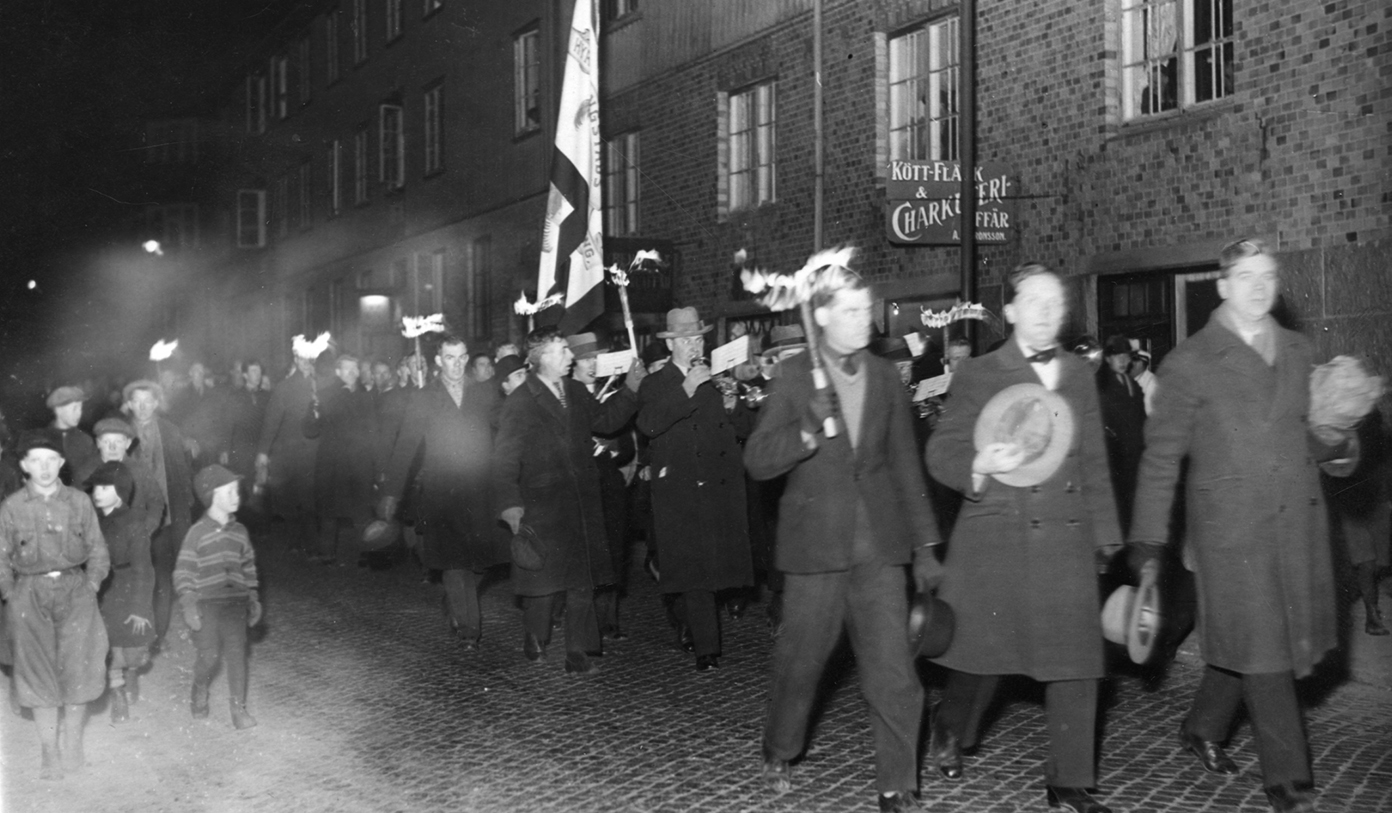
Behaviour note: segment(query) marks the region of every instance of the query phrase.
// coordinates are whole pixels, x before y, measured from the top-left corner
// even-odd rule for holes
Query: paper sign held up
[[[912,400],[918,401],[944,394],[948,390],[952,376],[950,372],[944,374],[919,381]]]
[[[715,349],[711,355],[711,374],[718,374],[731,369],[740,364],[750,360],[750,345],[749,336],[745,334]]]
[[[915,331],[904,335],[904,339],[912,355],[916,358],[922,356],[926,349],[926,344],[922,335]]]
[[[596,357],[596,378],[604,378],[609,376],[626,374],[631,368],[636,357],[632,350],[627,349],[619,351],[602,353]]]

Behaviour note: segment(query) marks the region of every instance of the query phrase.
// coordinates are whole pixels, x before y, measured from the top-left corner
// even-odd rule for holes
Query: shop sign
[[[885,211],[887,235],[891,243],[924,245],[960,243],[960,191],[961,169],[956,161],[892,161],[888,168]],[[978,243],[1005,243],[1012,236],[1015,226],[1014,196],[1017,183],[1007,165],[995,163],[977,165],[975,173],[978,196],[976,219],[976,239]]]

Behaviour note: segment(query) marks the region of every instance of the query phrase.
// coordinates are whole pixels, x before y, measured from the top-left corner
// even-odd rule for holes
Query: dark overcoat
[[[109,514],[98,513],[99,524],[108,547],[112,570],[99,595],[100,612],[105,623],[110,647],[136,647],[145,646],[155,641],[153,598],[155,575],[151,552],[151,539],[145,528],[145,516],[123,505]],[[151,622],[141,630],[127,620],[133,615]]]
[[[377,417],[375,398],[363,389],[349,389],[336,380],[332,386],[320,388],[318,407],[307,410],[303,423],[303,430],[307,437],[318,438],[315,474],[315,506],[321,517],[366,517],[371,511],[375,476]]]
[[[1102,678],[1105,670],[1096,558],[1098,549],[1117,550],[1121,539],[1108,469],[1095,379],[1089,366],[1070,354],[1061,354],[1057,392],[1072,408],[1076,427],[1070,449],[1056,473],[1035,487],[1013,487],[988,477],[979,493],[973,487],[971,469],[976,450],[973,439],[976,420],[993,395],[1011,385],[1042,382],[1012,338],[994,352],[964,361],[953,378],[943,417],[927,444],[928,464],[932,477],[963,494],[964,501],[948,542],[944,580],[938,595],[956,610],[956,630],[951,647],[938,663],[973,674],[1022,674],[1044,681]]]
[[[525,596],[543,596],[569,589],[596,587],[614,582],[592,434],[617,432],[632,416],[637,405],[635,395],[624,386],[602,405],[579,382],[563,377],[567,406],[563,408],[550,388],[533,374],[503,401],[493,459],[497,513],[520,505],[524,510],[523,522],[535,531],[542,549],[543,567],[535,571],[514,567],[512,573],[515,593]]]
[[[685,374],[671,362],[644,380],[639,390],[638,428],[649,440],[650,481],[662,593],[677,593],[695,590],[713,591],[753,584],[753,572],[740,437],[750,434],[756,416],[740,401],[732,414],[726,414],[721,393],[710,383],[703,383],[690,398],[682,387]]]
[[[257,448],[258,454],[267,454],[270,458],[267,487],[272,495],[272,509],[288,517],[303,509],[313,510],[314,474],[318,440],[305,437],[302,422],[313,398],[313,383],[297,371],[276,385],[268,402]]]
[[[1118,512],[1123,528],[1129,525],[1137,474],[1144,445],[1144,426],[1146,418],[1144,394],[1138,382],[1132,381],[1129,389],[1105,363],[1097,374],[1100,407],[1111,475]]]
[[[222,403],[223,413],[219,421],[222,434],[218,449],[227,453],[229,469],[249,480],[255,473],[255,459],[258,442],[271,394],[261,390],[252,391],[242,386],[226,396]]]
[[[386,468],[384,494],[402,499],[415,473],[415,464],[418,459],[421,496],[417,523],[425,537],[421,560],[428,567],[444,570],[457,569],[482,570],[508,561],[507,532],[498,522],[492,499],[491,460],[493,447],[490,424],[493,397],[486,385],[466,384],[460,405],[456,405],[443,383],[435,379],[422,390],[393,390],[405,408]]]
[[[937,544],[940,540],[914,440],[909,411],[895,365],[864,352],[858,354],[867,376],[865,398],[858,444],[853,448],[845,431],[830,439],[819,436],[814,450],[804,446],[800,430],[803,412],[814,391],[810,358],[805,352],[784,360],[760,412],[756,429],[745,445],[744,465],[755,480],[769,480],[788,473],[779,506],[774,566],[786,573],[812,573],[848,570],[854,563],[852,558],[857,502],[865,507],[872,532],[875,560],[887,565],[902,565],[911,561],[913,548]]]
[[[165,516],[166,522],[171,528],[170,534],[176,549],[191,526],[196,505],[192,484],[191,460],[181,432],[172,422],[162,417],[155,417],[163,453],[167,495]],[[148,464],[137,440],[129,455],[138,462]],[[151,469],[151,482],[158,484]],[[134,500],[144,501],[138,492]],[[140,480],[137,474],[136,486],[140,489]]]
[[[1306,429],[1312,354],[1308,341],[1298,333],[1276,327],[1275,365],[1269,365],[1237,335],[1219,323],[1216,312],[1203,329],[1179,344],[1166,358],[1159,374],[1159,388],[1146,429],[1146,447],[1139,475],[1132,541],[1167,542],[1171,507],[1182,461],[1187,457],[1185,555],[1196,575],[1199,605],[1198,630],[1206,663],[1241,673],[1271,673],[1293,670],[1298,677],[1309,674],[1324,653],[1336,645],[1335,601],[1326,511],[1316,464],[1337,451],[1321,446]]]

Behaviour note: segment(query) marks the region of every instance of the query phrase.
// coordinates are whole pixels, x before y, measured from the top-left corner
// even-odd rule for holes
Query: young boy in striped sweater
[[[194,718],[208,717],[209,688],[220,660],[225,658],[232,721],[237,730],[256,726],[256,721],[246,710],[247,680],[247,628],[258,624],[261,614],[254,554],[246,528],[233,517],[240,504],[239,476],[218,464],[201,469],[194,479],[194,491],[207,510],[203,517],[191,527],[183,542],[175,568],[174,583],[185,620],[192,631],[197,652],[191,706]]]

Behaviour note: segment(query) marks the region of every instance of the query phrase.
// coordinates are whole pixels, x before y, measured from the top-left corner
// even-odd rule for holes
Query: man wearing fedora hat
[[[783,631],[775,641],[769,705],[762,742],[763,780],[778,794],[791,789],[791,763],[805,748],[810,718],[827,661],[845,631],[854,653],[873,732],[879,810],[917,810],[917,750],[924,699],[909,647],[906,565],[913,561],[915,582],[927,589],[940,569],[933,549],[940,541],[913,440],[909,411],[894,365],[866,351],[872,325],[870,289],[858,275],[834,265],[811,303],[832,388],[815,387],[810,356],[801,353],[784,361],[744,453],[750,476],[765,481],[786,475],[775,542],[775,566],[783,575]],[[822,433],[833,399],[840,404],[840,431],[832,438]]]
[[[747,588],[754,583],[743,470],[739,440],[752,430],[754,413],[737,397],[732,407],[711,381],[710,369],[704,358],[704,336],[713,328],[701,320],[695,307],[670,309],[664,331],[657,332],[672,352],[670,363],[645,379],[639,391],[638,429],[649,439],[649,462],[661,592],[678,595],[672,606],[678,622],[678,642],[682,648],[695,653],[697,672],[718,668],[721,643],[716,594],[723,590]]]
[[[1257,240],[1239,240],[1221,250],[1218,292],[1223,301],[1202,329],[1179,344],[1164,361],[1140,467],[1129,558],[1134,570],[1160,555],[1170,536],[1170,516],[1182,463],[1187,457],[1184,565],[1194,572],[1199,600],[1197,627],[1206,668],[1190,711],[1178,731],[1181,747],[1194,754],[1209,773],[1233,774],[1240,770],[1222,748],[1240,705],[1245,704],[1252,720],[1263,783],[1273,810],[1313,812],[1312,775],[1294,680],[1307,676],[1338,641],[1327,511],[1319,479],[1319,462],[1349,457],[1349,433],[1331,427],[1311,405],[1312,348],[1306,337],[1279,326],[1270,314],[1281,290],[1277,259]]]
[[[1046,767],[1047,801],[1081,813],[1109,813],[1088,791],[1096,785],[1094,742],[1099,680],[1105,672],[1097,572],[1099,553],[1116,551],[1121,543],[1093,375],[1089,365],[1058,347],[1058,335],[1066,316],[1066,298],[1060,277],[1046,266],[1030,262],[1015,269],[1007,280],[1005,315],[1014,332],[999,348],[954,370],[950,403],[926,447],[931,476],[965,497],[950,537],[939,596],[955,609],[956,631],[952,646],[936,661],[950,670],[944,695],[931,723],[930,756],[944,778],[962,777],[961,750],[976,744],[981,717],[1002,675],[1022,674],[1044,683],[1051,754]]]

